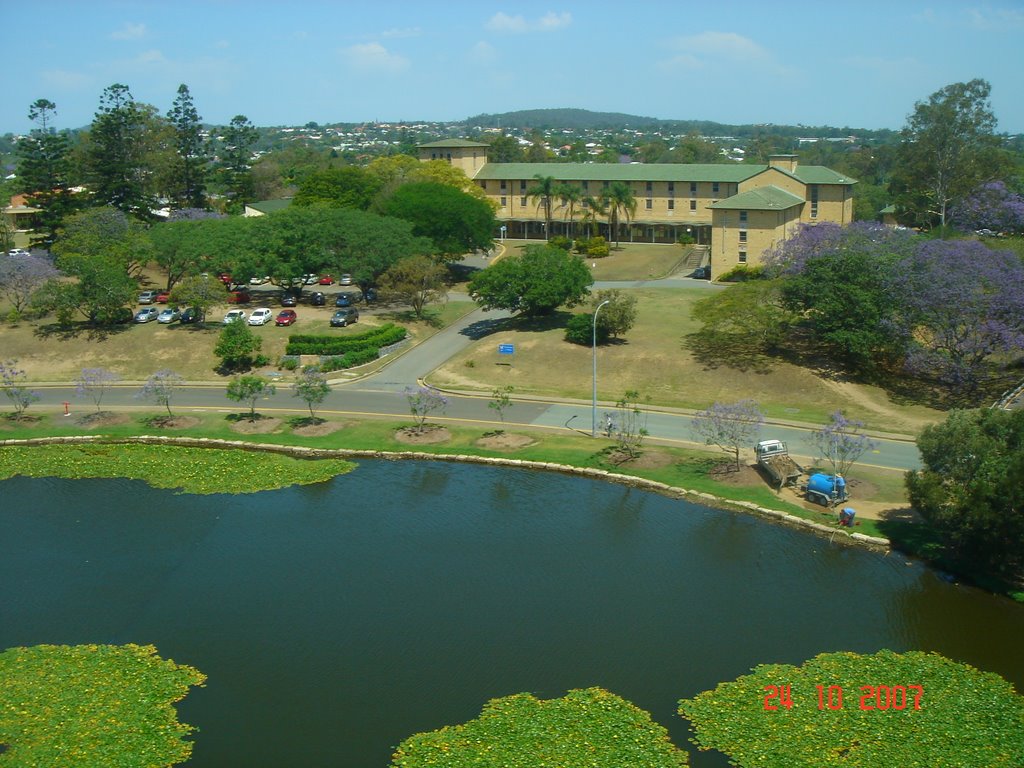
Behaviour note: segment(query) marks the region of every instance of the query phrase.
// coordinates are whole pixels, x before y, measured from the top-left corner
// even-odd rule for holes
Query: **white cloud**
[[[390,52],[378,42],[372,42],[364,44],[359,44],[346,48],[343,52],[350,64],[354,67],[361,70],[391,73],[396,73],[405,70],[409,64],[408,60],[401,56]]]
[[[91,87],[93,82],[93,78],[83,73],[64,70],[46,70],[41,73],[42,81],[56,89],[69,90],[76,90]]]
[[[380,34],[380,38],[391,39],[418,37],[422,34],[422,29],[419,27],[408,27],[406,28],[394,28],[386,30]]]
[[[966,12],[971,26],[980,30],[1003,29],[1009,27],[1019,27],[1024,25],[1024,11],[1012,8],[991,9],[967,8]]]
[[[571,14],[567,12],[558,13],[549,12],[538,19],[531,21],[520,15],[511,16],[499,11],[486,22],[485,28],[491,31],[512,33],[517,34],[537,31],[542,32],[554,31],[569,26],[572,20]]]
[[[708,31],[696,35],[678,38],[674,46],[681,50],[693,54],[702,54],[741,60],[748,60],[768,57],[768,52],[754,41],[737,33]]]
[[[483,65],[489,65],[495,63],[498,58],[498,52],[496,48],[485,41],[479,41],[469,50],[469,58],[476,63]]]
[[[110,39],[119,40],[133,40],[143,38],[146,34],[146,25],[142,23],[137,23],[125,22],[120,28],[109,34]]]
[[[167,60],[161,51],[154,49],[150,49],[139,54],[134,60],[135,64],[142,66],[156,64],[168,64]]]

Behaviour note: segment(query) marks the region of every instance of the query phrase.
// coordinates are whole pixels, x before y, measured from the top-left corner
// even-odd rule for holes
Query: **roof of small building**
[[[755,188],[709,205],[710,209],[729,210],[741,209],[746,210],[784,210],[804,204],[805,200],[782,189],[771,185]]]
[[[292,203],[292,198],[285,198],[283,199],[278,199],[247,203],[245,207],[253,209],[261,213],[266,214],[272,213],[287,208]]]
[[[890,214],[893,215],[896,213],[896,208],[895,204],[891,204],[879,210],[879,214],[884,215]]]
[[[419,149],[430,148],[459,148],[482,147],[489,147],[489,144],[462,139],[445,139],[418,145]]]

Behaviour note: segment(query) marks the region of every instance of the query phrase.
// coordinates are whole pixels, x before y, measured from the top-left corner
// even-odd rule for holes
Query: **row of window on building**
[[[691,196],[696,196],[698,193],[698,182],[689,182],[689,191]],[[712,194],[716,195],[720,194],[721,186],[719,182],[712,182]],[[528,182],[525,180],[519,180],[519,189],[520,193],[526,193]],[[504,179],[500,181],[500,192],[507,192],[509,181]],[[582,191],[586,192],[590,190],[590,182],[584,179],[580,184]],[[668,195],[675,195],[675,182],[668,182]],[[653,182],[648,181],[645,185],[645,191],[650,194],[654,191],[653,186]],[[611,181],[601,181],[601,189],[607,189],[610,185]],[[478,182],[482,189],[486,191],[487,185],[485,179]],[[735,190],[731,193],[734,194]]]

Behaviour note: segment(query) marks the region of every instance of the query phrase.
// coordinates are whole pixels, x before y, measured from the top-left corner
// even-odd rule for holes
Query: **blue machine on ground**
[[[818,503],[825,507],[841,503],[847,499],[846,483],[842,475],[830,475],[822,473],[817,473],[810,476],[805,488],[806,498],[810,501]]]

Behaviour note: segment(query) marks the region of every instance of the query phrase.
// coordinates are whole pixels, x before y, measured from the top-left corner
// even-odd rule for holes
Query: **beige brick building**
[[[852,222],[854,180],[823,166],[799,166],[797,155],[773,155],[768,165],[717,164],[487,163],[486,144],[464,140],[443,140],[419,146],[420,160],[442,159],[463,170],[497,206],[497,216],[510,238],[545,238],[545,212],[541,201],[528,195],[540,175],[579,188],[581,201],[572,204],[556,199],[551,212],[553,234],[572,236],[581,234],[584,219],[597,218],[601,232],[611,239],[606,217],[594,217],[582,198],[598,198],[613,182],[627,183],[636,201],[636,210],[628,223],[622,219],[617,237],[626,242],[674,242],[685,233],[708,247],[712,279],[741,263],[758,264],[764,252],[788,237],[798,223],[827,221],[844,224]]]

